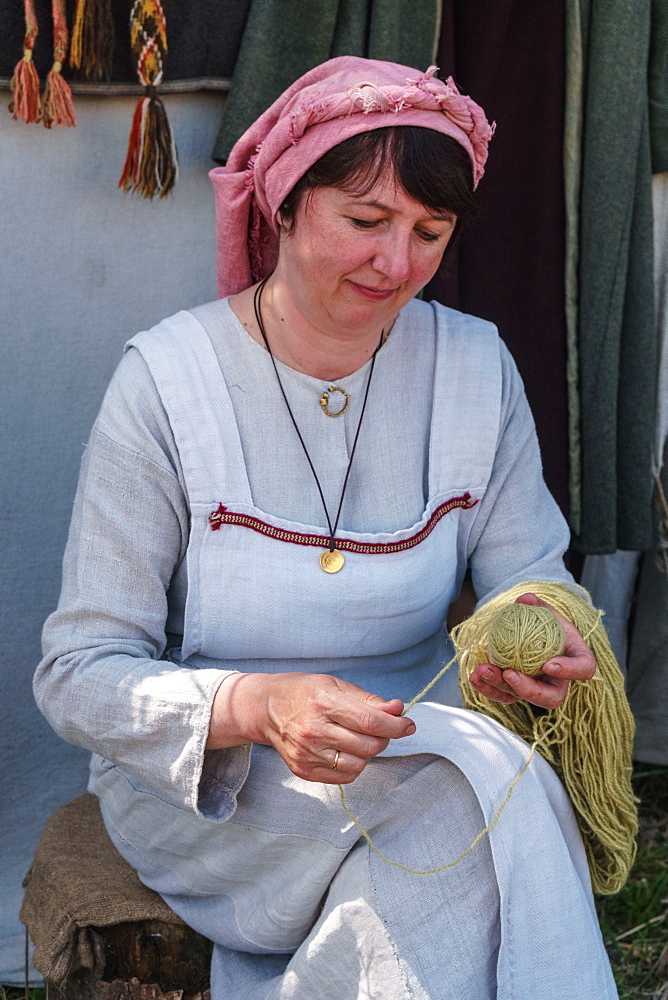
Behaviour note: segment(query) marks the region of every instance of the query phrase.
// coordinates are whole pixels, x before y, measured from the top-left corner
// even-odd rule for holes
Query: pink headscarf
[[[397,124],[427,127],[451,136],[467,150],[472,162],[474,187],[482,177],[493,130],[481,109],[470,97],[460,94],[451,78],[445,83],[433,77],[437,67],[431,66],[425,74],[395,63],[345,56],[320,64],[293,83],[235,144],[226,165],[209,172],[214,186],[217,223],[217,269],[218,293],[221,297],[236,293],[271,273],[276,265],[278,245],[277,210],[299,179],[326,151],[355,134]]]

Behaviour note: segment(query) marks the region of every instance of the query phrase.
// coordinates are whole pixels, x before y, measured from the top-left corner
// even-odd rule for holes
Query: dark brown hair
[[[385,172],[391,174],[410,196],[435,214],[450,212],[457,216],[456,231],[476,217],[477,209],[473,189],[472,161],[465,149],[452,137],[428,128],[412,126],[389,126],[354,135],[329,150],[307,170],[283,202],[279,212],[283,230],[289,234],[292,230],[297,210],[305,194],[319,187],[334,187],[358,195],[366,195]]]

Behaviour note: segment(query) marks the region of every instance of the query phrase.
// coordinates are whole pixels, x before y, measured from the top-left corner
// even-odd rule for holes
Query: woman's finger
[[[596,663],[592,653],[569,657],[565,656],[552,657],[543,667],[543,672],[553,677],[565,680],[587,680],[592,678],[596,671]]]
[[[518,701],[519,697],[507,684],[490,683],[478,675],[474,672],[469,678],[476,691],[490,700],[501,703],[508,704]],[[500,674],[497,668],[493,668]]]
[[[344,753],[367,760],[385,750],[390,741],[386,738],[382,739],[352,732],[340,726],[325,726],[321,736],[310,742],[308,749],[317,756],[332,757],[331,747],[337,749],[340,753]]]
[[[415,730],[415,726],[411,719],[394,713],[397,704],[401,706],[399,711],[403,710],[403,704],[397,700],[393,702],[385,702],[376,696],[361,691],[360,695],[346,693],[329,707],[327,714],[331,721],[350,731],[383,739],[396,739],[411,735]]]
[[[539,679],[540,677],[524,675],[514,671],[506,670],[504,676],[506,682],[516,695],[516,699],[520,699],[548,710],[556,708],[564,702],[568,688],[569,680],[554,677]]]
[[[301,776],[309,780],[330,784],[348,784],[355,780],[362,772],[370,760],[340,751],[329,749],[314,759],[310,767]]]
[[[473,671],[469,678],[476,688],[480,683],[492,688],[499,692],[509,695],[515,694],[510,687],[504,682],[504,673],[501,669],[490,663],[482,663]]]

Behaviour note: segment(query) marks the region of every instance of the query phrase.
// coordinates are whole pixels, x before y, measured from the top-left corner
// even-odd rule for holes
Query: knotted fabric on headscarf
[[[278,242],[277,211],[302,175],[329,149],[356,134],[393,125],[409,125],[430,128],[452,137],[466,149],[472,161],[474,187],[482,177],[493,130],[481,108],[470,97],[460,94],[451,77],[446,83],[435,78],[436,67],[432,66],[424,74],[399,64],[344,55],[323,63],[302,76],[272,104],[235,144],[226,165],[209,172],[214,186],[217,223],[217,277],[219,297],[237,293],[273,272],[277,260]]]

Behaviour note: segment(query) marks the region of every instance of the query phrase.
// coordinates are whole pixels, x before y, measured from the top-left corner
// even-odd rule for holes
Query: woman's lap
[[[337,848],[321,843],[319,851],[331,855],[320,874],[315,870],[312,837],[273,832],[274,848],[267,866],[268,831],[253,829],[235,819],[223,825],[248,838],[248,870],[258,874],[242,891],[242,871],[233,872],[223,892],[192,890],[175,874],[146,862],[137,851],[127,855],[146,883],[157,889],[186,922],[216,942],[212,967],[212,1000],[406,1000],[410,997],[426,1000],[489,1000],[496,996],[495,971],[499,934],[499,899],[490,847],[485,840],[456,867],[431,876],[414,876],[382,862],[359,837],[341,809],[336,788]],[[366,783],[376,785],[376,804],[369,809],[370,789],[347,790],[352,807],[359,806],[365,823],[382,852],[410,866],[433,868],[464,852],[485,822],[470,783],[451,762],[428,754],[374,761],[375,782],[370,771]],[[293,826],[306,830],[321,808],[310,795],[299,820],[293,802]],[[280,842],[285,849],[285,869],[278,874]],[[248,802],[240,803],[241,820],[247,819]],[[276,877],[267,885],[266,872],[273,865]],[[278,808],[276,825],[283,826],[285,813]],[[301,904],[303,913],[290,912]],[[254,799],[252,783],[247,798]],[[211,889],[218,878],[212,873]]]
[[[552,1000],[611,1000],[616,996],[582,870],[581,846],[574,839],[562,790],[543,761],[535,761],[520,781],[491,838],[486,837],[459,864],[434,875],[413,875],[384,863],[368,847],[341,809],[337,787],[304,782],[294,777],[272,750],[254,747],[254,763],[232,819],[222,824],[196,822],[206,831],[206,857],[198,857],[197,826],[189,826],[171,864],[149,861],[110,826],[110,833],[145,882],[160,892],[184,920],[216,943],[212,973],[213,1000],[355,1000],[419,998],[423,1000],[539,1000],[543,996]],[[528,750],[493,724],[467,713],[446,716],[436,709],[434,734],[441,730],[443,746],[471,739],[460,766],[433,752],[377,758],[346,792],[346,801],[387,857],[413,868],[432,869],[458,858],[490,819],[490,808],[499,804]],[[433,712],[424,706],[423,733]],[[467,770],[466,753],[474,763]]]

